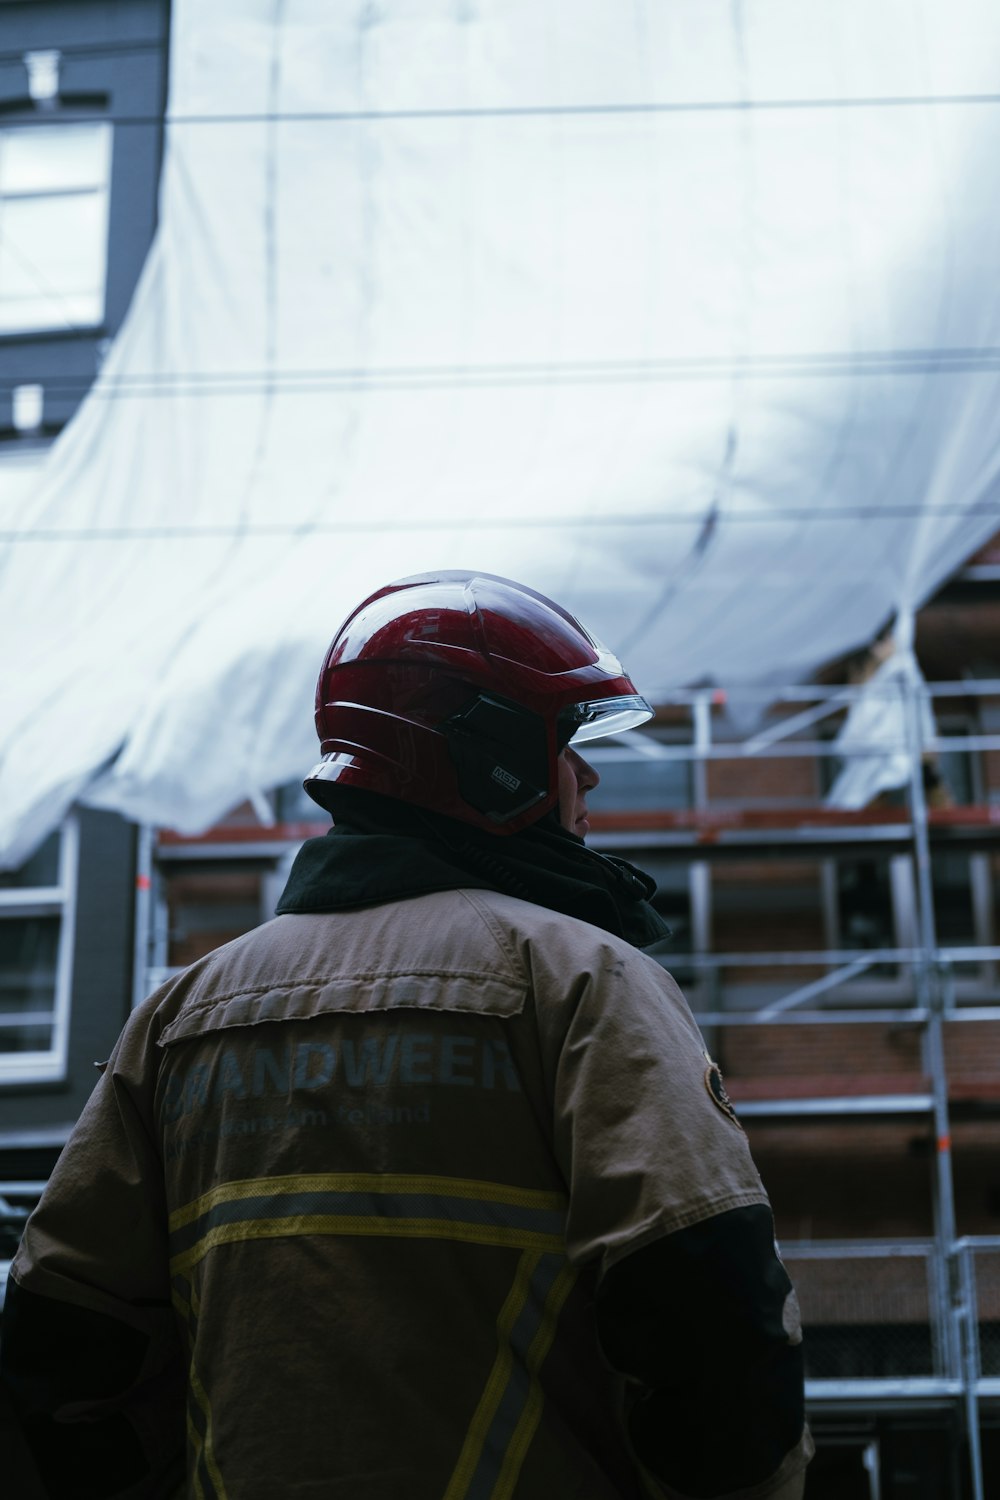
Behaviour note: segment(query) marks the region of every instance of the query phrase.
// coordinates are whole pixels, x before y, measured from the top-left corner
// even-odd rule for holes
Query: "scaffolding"
[[[593,754],[600,770],[623,764],[633,784],[639,768],[657,767],[685,783],[670,805],[632,790],[626,805],[593,814],[591,845],[639,859],[668,860],[687,871],[688,950],[654,954],[683,980],[711,1049],[722,1037],[755,1028],[904,1028],[920,1041],[921,1068],[866,1089],[864,1076],[804,1091],[801,1079],[772,1080],[756,1097],[730,1089],[745,1121],[922,1120],[933,1143],[932,1234],[918,1238],[787,1241],[781,1248],[800,1291],[807,1332],[813,1322],[821,1371],[810,1373],[806,1392],[813,1410],[949,1410],[962,1418],[972,1500],[985,1500],[980,1436],[982,1408],[1000,1399],[1000,1238],[958,1235],[945,1029],[1000,1021],[993,870],[1000,851],[1000,733],[928,734],[923,692],[940,712],[973,699],[1000,726],[1000,681],[968,681],[920,686],[898,681],[904,744],[844,745],[816,730],[837,722],[870,687],[792,688],[767,694],[770,722],[718,688],[681,692],[662,705],[653,734],[631,732]],[[893,896],[894,940],[862,948],[832,941],[812,948],[723,951],[712,940],[712,873],[730,861],[818,860],[830,895],[829,866],[859,854],[886,862]],[[196,839],[145,830],[140,840],[135,987],[137,999],[172,973],[169,881],[180,871],[254,867],[270,910],[301,840],[327,830],[298,803],[274,797],[245,820]],[[716,765],[805,760],[817,766],[843,754],[883,756],[904,750],[907,772],[899,799],[847,812],[824,804],[822,798],[720,799],[712,782]],[[941,942],[934,895],[934,859],[957,851],[969,857],[974,941]],[[929,760],[973,756],[988,763],[989,774],[972,776],[965,800],[929,808],[925,782]],[[884,1356],[873,1331],[866,1348],[867,1370],[823,1334],[846,1325],[886,1331]],[[977,1106],[1000,1117],[1000,1079],[983,1079]],[[742,991],[724,978],[735,970],[744,976]],[[745,981],[754,972],[768,976],[767,986]]]

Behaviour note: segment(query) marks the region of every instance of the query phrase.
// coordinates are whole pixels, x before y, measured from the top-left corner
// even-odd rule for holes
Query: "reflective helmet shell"
[[[380,793],[451,817],[498,835],[513,834],[541,818],[558,800],[558,756],[567,743],[635,726],[653,715],[617,660],[559,605],[521,584],[489,574],[448,571],[411,577],[386,586],[361,603],[338,630],[324,660],[317,685],[316,722],[323,757],[303,783],[310,797],[327,806],[326,788],[340,784]]]

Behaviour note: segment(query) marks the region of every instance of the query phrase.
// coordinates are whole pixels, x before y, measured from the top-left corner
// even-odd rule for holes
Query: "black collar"
[[[277,908],[278,913],[331,911],[375,905],[441,890],[468,888],[493,889],[587,921],[642,948],[670,936],[668,926],[649,903],[656,886],[648,876],[623,860],[589,850],[580,838],[562,828],[553,812],[520,834],[500,838],[453,820],[390,799],[347,788],[327,788],[334,791],[336,825],[327,836],[308,840],[298,853]]]

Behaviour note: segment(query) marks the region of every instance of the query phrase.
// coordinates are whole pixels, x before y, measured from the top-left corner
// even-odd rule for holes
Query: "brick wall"
[[[716,865],[712,871],[711,941],[714,950],[721,953],[820,951],[826,946],[821,900],[820,868],[815,862],[770,860]],[[822,975],[824,968],[804,964],[792,967],[727,965],[722,972],[725,983],[758,983],[768,981],[785,981],[789,988]]]
[[[782,1085],[790,1090],[785,1097],[911,1091],[924,1087],[920,1045],[920,1030],[915,1025],[886,1027],[867,1024],[823,1025],[793,1024],[726,1027],[719,1049],[723,1054],[725,1074],[734,1098],[766,1096],[765,1090],[752,1088],[753,1083]]]
[[[921,1117],[902,1119],[832,1117],[828,1118],[770,1121],[754,1117],[746,1122],[749,1142],[773,1206],[777,1235],[781,1241],[928,1237],[933,1233],[932,1186],[933,1142],[928,1119]]]
[[[933,1233],[932,1191],[936,1146],[933,1118],[929,1112],[893,1117],[834,1114],[817,1117],[748,1117],[747,1133],[774,1207],[779,1234],[789,1239],[922,1237]],[[839,1026],[794,1025],[734,1027],[717,1034],[716,1051],[722,1061],[729,1090],[735,1100],[808,1097],[856,1097],[875,1093],[922,1092],[929,1088],[921,1067],[921,1029],[916,1026],[850,1025]],[[1000,1022],[969,1022],[946,1024],[945,1047],[950,1097],[950,1144],[959,1234],[1000,1235]]]
[[[922,1028],[914,1024],[789,1024],[733,1026],[717,1030],[716,1051],[734,1098],[855,1096],[861,1093],[922,1091],[927,1087],[922,1060]],[[1000,1102],[1000,1021],[961,1021],[945,1025],[945,1056],[950,1088],[955,1099]]]
[[[922,1238],[933,1234],[933,1187],[935,1144],[932,1119],[927,1115],[893,1119],[849,1116],[773,1121],[753,1117],[746,1122],[751,1148],[772,1202],[778,1236],[786,1240]],[[958,1234],[1000,1236],[1000,1119],[952,1119],[951,1156]]]
[[[810,803],[818,800],[820,783],[816,761],[807,757],[741,757],[730,760],[713,760],[707,763],[706,772],[708,797],[711,803],[750,805],[757,801],[776,802],[785,801]]]

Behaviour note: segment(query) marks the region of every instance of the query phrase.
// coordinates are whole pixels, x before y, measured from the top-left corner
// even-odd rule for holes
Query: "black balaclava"
[[[643,948],[669,937],[669,928],[650,903],[656,883],[626,861],[588,849],[582,839],[562,827],[555,808],[523,832],[505,837],[492,835],[450,818],[377,794],[329,783],[324,788],[324,804],[336,821],[328,835],[308,840],[299,851],[277,909],[278,914],[327,911],[363,907],[442,890],[465,888],[493,889],[588,922]]]

